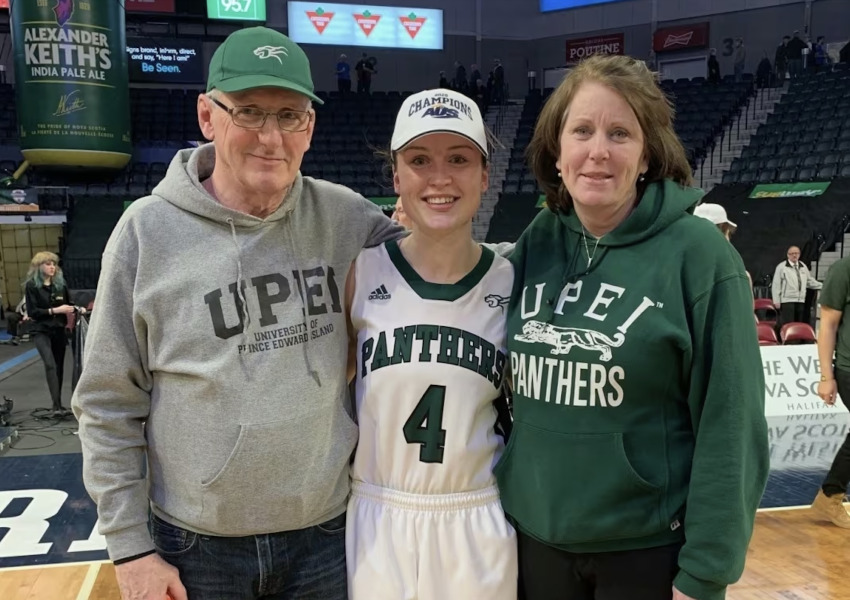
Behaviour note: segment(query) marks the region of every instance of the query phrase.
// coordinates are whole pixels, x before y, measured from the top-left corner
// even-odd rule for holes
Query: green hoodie
[[[702,192],[667,181],[649,185],[635,211],[617,228],[599,240],[582,238],[582,227],[573,211],[560,215],[544,209],[522,235],[511,258],[517,272],[508,314],[508,344],[514,400],[514,429],[507,448],[496,468],[503,506],[523,533],[568,552],[584,553],[640,549],[684,542],[674,583],[679,590],[699,600],[723,599],[727,585],[740,578],[756,511],[768,474],[768,445],[764,405],[764,382],[747,277],[739,255],[710,222],[690,215]]]

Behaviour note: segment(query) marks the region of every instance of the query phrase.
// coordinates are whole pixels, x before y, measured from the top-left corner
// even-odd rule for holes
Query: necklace
[[[596,238],[596,242],[592,254],[589,250],[586,232],[582,224],[582,237],[587,258],[587,268],[589,269],[595,256],[601,238]]]

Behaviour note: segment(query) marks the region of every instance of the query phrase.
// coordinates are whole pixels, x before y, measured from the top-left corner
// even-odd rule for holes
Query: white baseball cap
[[[398,113],[391,141],[391,150],[395,153],[414,140],[431,133],[453,133],[466,138],[475,144],[485,157],[489,157],[485,126],[478,106],[469,98],[455,91],[446,89],[433,89],[416,93],[405,99]]]
[[[738,226],[733,222],[729,220],[725,209],[720,204],[706,203],[697,206],[694,211],[694,215],[708,220],[716,225],[727,224],[734,228]]]

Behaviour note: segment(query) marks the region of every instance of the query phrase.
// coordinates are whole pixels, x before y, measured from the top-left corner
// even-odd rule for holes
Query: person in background
[[[407,230],[410,230],[412,226],[411,220],[407,215],[404,209],[402,200],[399,196],[395,205],[394,210],[390,218],[402,226]]]
[[[827,274],[820,297],[821,312],[818,336],[818,352],[821,374],[817,394],[827,405],[833,406],[839,394],[846,409],[850,406],[850,257],[845,257],[832,265]],[[830,469],[811,507],[818,516],[831,522],[840,528],[850,529],[850,515],[842,504],[850,484],[850,432],[836,454]]]
[[[483,81],[479,79],[473,87],[472,90],[473,98],[478,106],[482,114],[486,114],[488,105],[487,98],[487,90]]]
[[[721,205],[710,203],[701,203],[695,208],[694,213],[695,216],[708,220],[714,224],[727,240],[731,242],[732,235],[737,231],[737,225],[728,218],[726,211]],[[750,273],[746,272],[750,288],[752,291],[752,279]]]
[[[359,94],[364,93],[369,96],[371,89],[372,77],[375,73],[375,69],[366,52],[363,52],[360,59],[355,66],[358,81],[357,86],[357,93]]]
[[[504,68],[500,59],[494,59],[493,78],[493,91],[492,102],[496,104],[504,104],[507,94]]]
[[[827,50],[827,45],[825,41],[825,36],[818,36],[813,48],[815,67],[816,71],[822,71],[827,69],[829,65],[829,56]]]
[[[26,313],[32,321],[29,331],[45,368],[45,374],[52,404],[53,416],[59,418],[70,415],[70,410],[62,406],[61,395],[64,376],[65,353],[68,343],[66,329],[68,322],[68,315],[78,310],[85,312],[85,309],[75,307],[61,269],[58,265],[58,256],[51,252],[39,252],[32,257],[25,284]]]
[[[768,56],[767,51],[764,51],[762,58],[757,67],[756,76],[756,86],[761,89],[763,88],[772,86],[773,69]]]
[[[507,450],[495,468],[504,508],[519,532],[520,596],[528,600],[719,600],[742,573],[755,517],[769,471],[769,449],[764,407],[764,374],[753,318],[753,303],[741,257],[711,224],[690,214],[704,193],[691,187],[692,169],[673,127],[672,106],[644,61],[629,57],[594,55],[573,68],[543,106],[527,156],[547,203],[520,238],[510,258],[515,268],[515,283],[508,309],[508,351],[511,363],[514,422]]]
[[[743,43],[743,38],[736,38],[735,45],[733,63],[734,74],[736,83],[742,81],[742,76],[744,72],[746,60],[746,49]]]
[[[473,89],[481,85],[481,73],[479,69],[477,64],[471,64],[470,68],[471,71],[469,79],[469,87]]]
[[[714,85],[719,84],[721,80],[720,67],[716,54],[716,49],[711,47],[708,62],[708,82]]]
[[[453,82],[453,89],[466,95],[468,88],[466,69],[460,61],[455,61],[454,65],[455,69],[455,74]]]
[[[336,72],[338,87],[338,91],[342,97],[351,92],[351,69],[349,63],[348,63],[346,54],[341,54],[336,67]]]
[[[781,44],[777,48],[775,53],[774,64],[777,80],[779,85],[784,84],[788,71],[788,44],[790,40],[790,36],[784,36]]]
[[[806,42],[801,39],[799,31],[795,30],[792,37],[788,42],[786,46],[786,54],[789,74],[792,80],[796,79],[802,76],[803,70],[803,52],[807,47]]]
[[[7,324],[7,331],[11,337],[9,343],[16,346],[19,341],[22,341],[23,335],[24,324],[28,323],[29,319],[26,313],[26,298],[24,297],[13,310],[9,310],[5,311],[5,316]]]
[[[772,283],[772,298],[775,306],[779,312],[779,325],[794,322],[803,322],[805,318],[805,306],[807,289],[820,290],[823,284],[812,277],[808,268],[800,259],[801,252],[799,247],[793,245],[787,249],[786,260],[776,266]]]

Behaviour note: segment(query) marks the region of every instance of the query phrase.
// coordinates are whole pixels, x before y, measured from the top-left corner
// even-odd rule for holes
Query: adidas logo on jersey
[[[391,295],[388,291],[384,284],[372,291],[368,297],[369,300],[387,300],[391,299]]]

